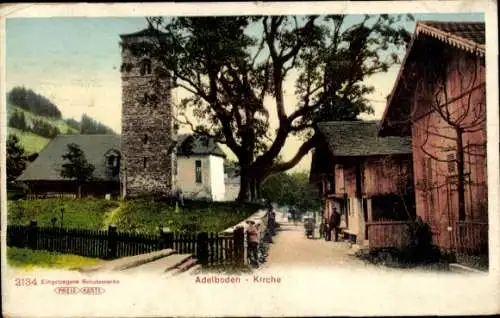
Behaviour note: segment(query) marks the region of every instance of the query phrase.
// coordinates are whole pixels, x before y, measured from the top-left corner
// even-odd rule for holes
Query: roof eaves
[[[447,32],[432,26],[426,23],[426,21],[421,21],[417,23],[415,33],[417,36],[421,33],[435,38],[446,43],[454,46],[458,48],[478,55],[484,57],[485,53],[485,44],[480,44],[474,41],[464,38],[453,33]]]

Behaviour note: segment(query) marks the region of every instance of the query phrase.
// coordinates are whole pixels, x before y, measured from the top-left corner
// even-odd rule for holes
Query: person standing
[[[324,233],[325,239],[326,241],[330,241],[331,239],[331,229],[329,219],[325,219],[324,224],[325,228]]]
[[[258,257],[259,237],[259,233],[254,221],[248,221],[247,235],[248,241],[248,250],[250,261],[252,266],[258,266]]]
[[[340,214],[334,206],[332,216],[332,230],[334,231],[334,235],[335,243],[336,241],[337,243],[340,230],[340,226],[341,216]]]

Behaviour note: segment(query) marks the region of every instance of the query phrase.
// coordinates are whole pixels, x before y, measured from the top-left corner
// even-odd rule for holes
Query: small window
[[[201,160],[196,160],[195,163],[195,179],[196,183],[202,183],[202,171]]]
[[[108,166],[114,166],[115,162],[115,158],[114,156],[110,156],[106,159],[108,159],[108,163],[107,161]]]
[[[147,167],[147,159],[145,156],[143,159],[143,168],[146,169]]]
[[[143,140],[144,144],[147,144],[148,142],[148,134],[145,134]]]
[[[455,158],[454,154],[448,154],[447,157],[448,174],[449,173],[454,173],[455,171]]]
[[[149,59],[145,59],[141,61],[140,74],[143,75],[147,75],[151,74],[151,61]]]

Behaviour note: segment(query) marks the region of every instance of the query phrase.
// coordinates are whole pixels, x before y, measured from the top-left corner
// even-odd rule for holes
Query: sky
[[[121,80],[119,71],[121,63],[119,40],[119,34],[133,33],[147,26],[144,17],[80,18],[72,17],[58,18],[6,18],[6,87],[7,91],[16,86],[24,86],[47,97],[59,107],[64,118],[73,118],[79,120],[83,112],[109,126],[117,132],[121,132]],[[375,86],[375,92],[368,96],[375,111],[374,115],[361,115],[361,119],[378,119],[382,116],[385,106],[385,99],[393,87],[399,69],[396,65],[386,73],[376,74],[366,79],[366,84]],[[484,21],[484,14],[463,13],[459,14],[414,14],[415,20],[464,21]],[[282,151],[282,155],[285,160],[293,156],[300,145],[300,140],[290,138]],[[287,106],[295,103],[293,82],[286,82],[285,86]],[[308,170],[310,165],[310,155],[307,155],[292,171]],[[415,22],[405,23],[405,27],[413,33]],[[276,118],[271,115],[271,123],[276,122]],[[272,100],[268,100],[268,107],[272,107]],[[230,151],[225,149],[231,156]]]

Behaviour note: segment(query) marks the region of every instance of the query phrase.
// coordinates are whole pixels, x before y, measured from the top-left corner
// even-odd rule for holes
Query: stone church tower
[[[175,156],[173,149],[175,136],[173,118],[173,110],[170,83],[170,79],[164,71],[162,76],[157,76],[161,64],[147,53],[140,53],[133,51],[128,45],[136,43],[152,43],[157,40],[158,33],[152,29],[146,29],[136,33],[120,35],[122,47],[122,64],[121,68],[122,90],[122,135],[121,140],[122,162],[121,172],[122,196],[127,197],[153,196],[164,197],[172,194],[174,183],[173,171]]]

